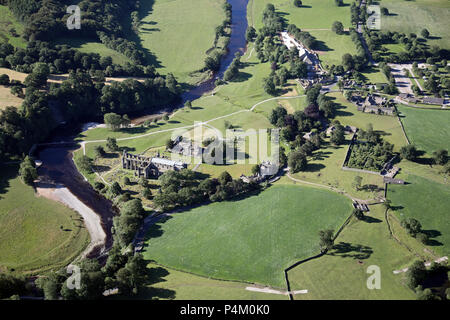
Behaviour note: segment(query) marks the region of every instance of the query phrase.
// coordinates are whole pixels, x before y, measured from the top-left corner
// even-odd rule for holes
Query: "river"
[[[94,211],[100,218],[103,229],[106,235],[105,244],[105,248],[97,248],[91,252],[88,256],[92,258],[99,256],[102,251],[109,248],[112,244],[112,234],[111,230],[113,217],[119,212],[111,202],[97,193],[78,171],[74,164],[72,159],[73,153],[78,147],[75,143],[71,145],[40,147],[34,152],[38,159],[42,161],[42,165],[38,170],[39,177],[46,187],[51,188],[57,186],[64,186],[79,200]],[[246,49],[246,40],[245,36],[247,28],[247,8],[248,0],[227,0],[232,6],[232,31],[227,54],[222,57],[220,70],[209,80],[182,94],[182,105],[188,100],[195,100],[199,98],[204,94],[212,91],[215,87],[214,83],[217,78],[222,78],[224,73],[234,59],[236,52],[244,53]],[[73,141],[81,129],[81,125],[70,128],[62,127],[56,130],[49,142],[68,141]]]

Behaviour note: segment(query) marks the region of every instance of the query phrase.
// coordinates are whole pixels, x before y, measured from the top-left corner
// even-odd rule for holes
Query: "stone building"
[[[178,161],[174,161],[169,159],[157,157],[149,157],[138,155],[134,155],[124,150],[122,157],[122,168],[130,170],[134,170],[135,176],[148,178],[153,177],[157,178],[165,172],[168,171],[173,170],[177,171],[182,169],[187,168],[187,164]]]

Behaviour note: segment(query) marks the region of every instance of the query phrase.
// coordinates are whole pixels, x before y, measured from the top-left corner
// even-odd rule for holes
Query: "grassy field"
[[[26,42],[21,36],[24,30],[23,25],[14,17],[9,8],[3,5],[0,5],[0,41],[5,41],[9,42],[12,46],[24,48],[26,47]],[[17,36],[13,36],[10,30],[15,30]]]
[[[450,50],[450,35],[448,31],[450,26],[448,18],[450,14],[450,2],[446,0],[419,0],[406,2],[402,0],[383,0],[380,6],[388,8],[390,15],[381,17],[381,26],[382,30],[399,31],[407,34],[411,33],[415,33],[420,36],[421,30],[426,27],[429,31],[432,37],[426,42],[430,45],[437,45]]]
[[[24,100],[10,93],[10,87],[7,87],[0,85],[0,110],[5,108],[8,106],[13,106],[17,107],[21,105],[23,101]]]
[[[446,129],[450,120],[450,112],[445,110],[425,110],[403,106],[399,106],[398,109],[401,113],[401,120],[404,126],[407,135],[411,143],[415,144],[419,149],[424,151],[431,155],[435,150],[442,149],[450,150],[450,131]]]
[[[448,209],[450,206],[450,189],[448,184],[443,184],[432,181],[413,174],[403,174],[399,176],[410,184],[404,185],[393,185],[388,187],[388,198],[392,200],[396,215],[400,220],[409,217],[415,218],[421,222],[423,229],[430,237],[430,241],[427,247],[439,255],[446,255],[450,253],[450,235],[447,230],[450,230],[450,212]]]
[[[0,170],[0,230],[0,271],[6,268],[10,270],[14,269],[18,272],[44,271],[52,268],[61,267],[71,262],[85,247],[89,241],[89,235],[77,213],[60,204],[44,198],[37,197],[32,188],[23,184],[17,176],[17,166],[3,166]]]
[[[261,193],[242,200],[211,204],[174,215],[164,222],[157,223],[149,232],[144,256],[161,264],[202,275],[221,279],[247,281],[284,288],[283,269],[296,261],[319,252],[317,231],[326,228],[339,228],[351,211],[351,206],[348,200],[336,194],[327,191],[289,185],[276,185]]]
[[[284,13],[284,17],[288,23],[292,23],[301,29],[331,29],[331,26],[334,21],[341,21],[346,29],[351,26],[350,17],[350,0],[346,0],[343,2],[347,5],[340,7],[336,7],[334,0],[304,0],[301,8],[295,7],[292,0],[250,0],[249,3],[248,11],[250,15],[249,24],[254,25],[256,29],[262,28],[262,21],[260,15],[268,3],[273,3],[278,11]]]
[[[268,299],[273,300],[286,300],[289,298],[285,295],[270,294],[254,292],[246,290],[247,285],[242,283],[236,282],[214,280],[156,265],[152,263],[148,266],[151,280],[147,288],[142,291],[137,298],[142,299],[180,300],[264,300]]]
[[[363,299],[415,299],[415,294],[404,285],[404,274],[394,275],[393,271],[408,265],[414,260],[415,256],[390,237],[384,216],[384,209],[379,205],[372,207],[367,221],[352,220],[343,230],[334,243],[338,245],[326,255],[317,259],[306,262],[289,271],[288,275],[292,290],[308,290],[308,294],[296,295],[294,299]],[[370,275],[366,271],[370,265],[380,266],[381,275],[381,290],[369,290],[366,285],[367,280]]]
[[[323,63],[325,68],[332,65],[338,65],[342,63],[342,56],[347,53],[354,55],[357,53],[355,45],[352,41],[349,35],[346,34],[342,35],[338,35],[331,31],[323,30],[310,31],[310,33],[320,41],[318,51],[320,51],[319,56],[320,59]]]
[[[111,57],[114,63],[123,65],[127,62],[131,62],[131,60],[124,55],[118,52],[107,47],[102,43],[83,38],[77,38],[60,38],[55,41],[54,44],[65,44],[84,53],[96,53],[103,57],[107,57],[107,56]]]
[[[221,24],[225,17],[222,7],[224,0],[158,0],[142,2],[140,12],[142,24],[139,31],[139,37],[143,47],[152,52],[157,57],[156,65],[158,71],[164,74],[171,72],[182,82],[192,82],[191,73],[204,67],[204,61],[207,56],[206,52],[213,46],[215,35],[215,28]]]

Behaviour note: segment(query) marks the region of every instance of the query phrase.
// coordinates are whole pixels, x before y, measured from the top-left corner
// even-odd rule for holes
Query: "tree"
[[[116,131],[121,128],[122,122],[122,118],[120,115],[113,113],[106,113],[104,116],[104,121],[105,123],[111,130]]]
[[[426,276],[426,269],[423,261],[415,261],[408,269],[406,273],[407,281],[408,286],[412,289],[414,289],[419,285],[422,283]]]
[[[333,234],[334,234],[334,230],[330,229],[326,229],[328,230],[323,230],[319,231],[319,236],[320,240],[319,241],[319,245],[321,249],[321,252],[325,252],[333,247],[334,243],[334,239]]]
[[[307,162],[306,155],[302,152],[300,150],[296,150],[296,151],[291,152],[288,157],[288,165],[292,172],[293,173],[294,173],[305,170],[307,166]]]
[[[82,155],[84,156],[79,157],[77,162],[79,167],[81,171],[88,173],[92,173],[93,171],[92,167],[93,163],[93,160],[87,156],[86,155]]]
[[[294,0],[294,5],[297,7],[302,7],[302,1],[300,0]]]
[[[108,137],[107,136],[107,141],[106,146],[109,151],[114,152],[119,150],[119,147],[118,147],[116,138]]]
[[[422,227],[420,222],[416,219],[412,218],[408,218],[401,221],[401,226],[406,229],[409,234],[413,237],[417,237],[415,236],[422,231]]]
[[[441,165],[445,165],[448,161],[448,151],[443,149],[440,149],[440,150],[433,152],[433,159],[436,164]]]
[[[276,93],[276,88],[272,77],[267,77],[269,78],[264,79],[264,91],[267,93],[271,95],[275,95]]]
[[[94,149],[94,151],[96,158],[100,158],[105,156],[106,153],[105,152],[104,148],[101,146],[96,146]]]
[[[20,164],[19,173],[21,177],[23,182],[28,185],[33,185],[34,181],[38,176],[37,171],[35,167],[34,162],[28,155]]]
[[[348,53],[347,53],[342,56],[342,65],[344,66],[345,70],[346,71],[353,70],[355,66],[355,63],[352,55]]]
[[[129,178],[130,177],[125,176],[123,179],[123,184],[126,185],[130,185],[131,183],[131,182]]]
[[[388,16],[389,14],[389,10],[385,7],[381,7],[381,14],[385,16]]]
[[[121,194],[122,193],[122,189],[119,184],[118,182],[114,182],[111,186],[110,188],[110,192],[115,196],[117,196]]]
[[[335,128],[335,129],[331,134],[330,142],[334,144],[335,145],[340,145],[344,143],[345,141],[345,136],[344,127],[343,129],[342,125],[337,125]]]
[[[191,100],[187,100],[184,106],[190,109],[192,109],[192,104]]]
[[[414,145],[410,144],[411,145],[403,146],[400,150],[400,154],[402,158],[412,161],[416,159],[418,155],[418,151],[416,147]]]
[[[421,32],[421,36],[426,39],[430,36],[430,32],[426,29],[423,29]]]
[[[342,23],[338,21],[335,21],[332,25],[332,31],[339,35],[345,34],[344,33],[344,28]]]
[[[233,180],[231,175],[226,171],[223,171],[220,175],[218,179],[220,183],[222,186],[227,184],[227,183],[232,181]]]
[[[10,79],[8,75],[6,74],[1,74],[0,77],[0,85],[5,85],[5,86],[9,85],[10,81]]]
[[[257,36],[255,28],[251,26],[249,26],[246,32],[246,38],[247,42],[253,42],[253,41],[256,37]]]
[[[362,181],[362,177],[360,176],[356,176],[354,179],[352,186],[354,187],[356,191],[359,191],[361,187]]]

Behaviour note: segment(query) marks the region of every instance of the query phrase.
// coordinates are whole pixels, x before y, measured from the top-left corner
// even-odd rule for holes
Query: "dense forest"
[[[8,5],[13,14],[25,25],[24,38],[29,41],[39,40],[44,41],[58,37],[72,35],[75,33],[77,37],[84,37],[101,41],[106,46],[123,54],[129,58],[136,64],[143,65],[146,60],[146,54],[136,43],[127,39],[126,32],[130,31],[123,27],[123,21],[130,21],[129,29],[132,30],[132,21],[140,5],[140,1],[130,1],[112,0],[108,1],[96,0],[83,0],[78,3],[82,13],[81,18],[82,29],[69,30],[65,24],[70,14],[66,13],[66,7],[74,3],[67,0],[1,0],[0,3]]]

